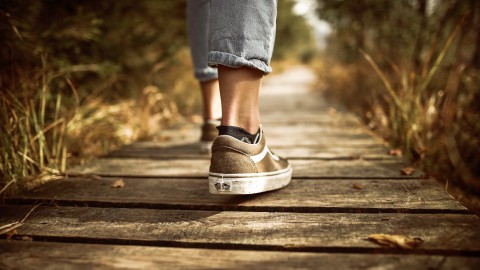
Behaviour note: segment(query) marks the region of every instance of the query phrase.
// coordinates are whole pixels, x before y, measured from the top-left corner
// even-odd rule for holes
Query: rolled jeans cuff
[[[218,70],[215,68],[209,67],[205,67],[207,68],[199,68],[195,69],[194,74],[195,78],[200,81],[203,82],[216,79],[218,78]]]
[[[266,75],[272,72],[272,68],[266,64],[264,60],[254,59],[248,59],[232,54],[224,52],[215,51],[211,51],[208,55],[208,65],[213,66],[222,65],[233,68],[248,67],[256,69],[262,71]]]

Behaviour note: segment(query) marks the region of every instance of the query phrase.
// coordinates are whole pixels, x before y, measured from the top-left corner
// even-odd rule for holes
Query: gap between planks
[[[18,235],[25,235],[37,240],[120,244],[233,249],[251,249],[320,252],[400,252],[397,250],[378,246],[366,240],[369,235],[375,233],[405,234],[423,238],[425,241],[419,248],[405,252],[417,254],[438,254],[480,256],[480,246],[477,240],[480,235],[478,224],[479,218],[473,215],[429,214],[367,214],[315,213],[311,214],[293,213],[235,212],[156,210],[147,209],[54,207],[41,207],[18,229]],[[3,217],[0,221],[7,222],[22,215],[30,207],[4,206],[0,209],[9,214],[9,218]]]
[[[268,211],[313,213],[318,212],[365,213],[446,213],[469,214],[468,210],[442,190],[442,186],[430,180],[403,179],[386,181],[377,179],[371,180],[366,179],[356,180],[343,179],[339,180],[318,180],[294,179],[289,186],[278,191],[243,196],[225,195],[213,195],[208,192],[208,186],[206,180],[201,178],[195,179],[129,178],[122,178],[125,184],[123,188],[112,188],[111,185],[119,178],[103,178],[97,179],[79,178],[57,180],[33,190],[7,199],[9,204],[32,204],[40,201],[56,205],[112,207],[191,210]]]
[[[16,234],[17,238],[27,237],[31,237],[33,242],[43,242],[72,244],[84,244],[132,246],[167,248],[198,249],[234,251],[252,251],[275,252],[304,253],[311,253],[316,254],[320,253],[337,254],[360,254],[364,255],[368,254],[401,255],[420,255],[443,256],[456,256],[480,258],[480,251],[439,249],[420,249],[404,250],[395,248],[381,247],[314,247],[290,245],[281,246],[277,245],[247,244],[217,243],[201,242],[185,242],[173,241],[151,240],[134,240],[114,238],[98,238],[80,237],[46,236],[38,235],[33,236],[29,234]],[[0,235],[0,241],[5,239]],[[20,240],[11,240],[14,241],[22,241]]]
[[[225,211],[248,212],[268,212],[291,213],[363,213],[376,214],[393,213],[416,214],[448,214],[469,215],[473,214],[467,209],[435,209],[413,208],[377,208],[373,207],[367,208],[327,207],[282,207],[274,206],[270,207],[266,206],[241,206],[229,205],[225,206],[217,205],[198,205],[178,204],[156,203],[130,202],[92,201],[85,200],[81,201],[58,199],[40,199],[18,198],[13,198],[5,200],[8,205],[34,205],[40,203],[44,205],[57,206],[89,207],[108,208],[133,208],[164,210],[186,210],[209,211]]]
[[[230,250],[156,247],[98,245],[90,244],[79,244],[47,242],[12,242],[0,241],[0,253],[5,255],[0,260],[0,268],[29,269],[41,268],[46,270],[57,269],[107,269],[130,268],[134,265],[140,267],[154,269],[276,269],[298,269],[299,265],[306,269],[366,269],[386,267],[390,269],[452,269],[458,266],[474,269],[480,262],[480,258],[457,256],[450,256],[420,255],[412,256],[376,254],[332,253],[316,253]],[[212,255],[216,258],[212,264]],[[32,257],[31,253],[37,255]],[[77,254],[82,254],[81,258]]]

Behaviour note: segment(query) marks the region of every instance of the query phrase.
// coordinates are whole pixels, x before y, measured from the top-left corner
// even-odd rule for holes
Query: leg
[[[218,119],[222,118],[221,103],[219,88],[219,82],[216,78],[212,80],[204,81],[200,81],[200,87],[202,92],[203,108],[203,116],[205,121],[213,119]]]
[[[210,65],[219,66],[220,89],[222,102],[222,125],[240,127],[253,134],[257,133],[260,124],[259,107],[259,94],[263,76],[271,72],[269,64],[272,53],[275,34],[276,6],[276,0],[244,0],[240,1],[232,0],[211,0],[211,7],[210,26],[209,33],[210,51],[208,61]]]
[[[233,126],[240,127],[252,134],[257,133],[260,125],[259,102],[259,95],[263,74],[260,70],[245,67],[237,68],[231,68],[224,66],[219,66],[219,77],[221,93],[222,107],[222,118],[221,125],[226,126]]]
[[[220,135],[215,140],[212,147],[212,153],[209,176],[209,189],[212,194],[251,194],[278,189],[288,185],[291,179],[292,169],[288,161],[272,153],[267,146],[263,131],[260,126],[259,103],[259,95],[263,76],[271,72],[269,65],[270,58],[273,47],[276,11],[276,0],[212,0],[212,13],[210,19],[210,43],[209,64],[218,66],[219,74],[220,91],[222,102],[222,125],[218,127]]]
[[[221,118],[221,109],[217,69],[208,66],[208,30],[210,11],[210,0],[189,0],[187,4],[187,11],[188,33],[192,59],[195,71],[194,75],[199,82],[202,93],[203,105],[203,116],[205,120]]]
[[[208,35],[209,35],[209,46],[208,63],[213,66],[222,65],[234,68],[244,67],[248,67],[262,71],[266,75],[272,71],[269,65],[271,56],[272,55],[275,36],[277,0],[244,0],[240,1],[236,0],[211,0],[211,10]]]

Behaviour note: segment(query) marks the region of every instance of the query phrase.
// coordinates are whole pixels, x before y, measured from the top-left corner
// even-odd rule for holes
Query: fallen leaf
[[[352,186],[352,188],[361,190],[362,188],[363,190],[363,185],[356,183],[355,182]]]
[[[115,180],[111,186],[113,188],[122,188],[126,185],[125,184],[123,179],[119,179]]]
[[[418,177],[421,179],[428,179],[431,177],[427,174],[422,174]]]
[[[415,170],[413,167],[405,167],[400,170],[400,171],[402,175],[406,175],[408,176],[413,174]]]
[[[422,244],[424,240],[420,238],[413,238],[406,236],[401,235],[379,234],[371,234],[373,235],[369,235],[368,239],[378,244],[402,249],[412,249],[417,247]]]
[[[24,241],[33,241],[33,238],[28,236],[21,236],[19,239],[19,240]]]
[[[394,156],[401,156],[402,154],[402,153],[401,149],[390,149],[388,153],[389,155]]]
[[[10,240],[16,233],[17,235],[17,230],[14,229],[14,230],[9,231],[6,236],[6,240]]]

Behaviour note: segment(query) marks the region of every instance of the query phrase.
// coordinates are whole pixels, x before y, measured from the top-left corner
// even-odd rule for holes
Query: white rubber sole
[[[209,180],[209,191],[213,194],[227,194],[231,195],[238,194],[252,194],[264,192],[279,189],[285,187],[290,183],[292,175],[292,169],[290,165],[287,169],[274,173],[252,174],[224,174],[210,173],[208,178]]]

